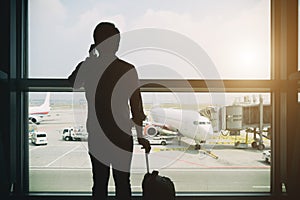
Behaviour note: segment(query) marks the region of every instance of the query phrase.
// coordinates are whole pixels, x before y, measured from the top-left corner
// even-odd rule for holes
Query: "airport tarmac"
[[[194,142],[190,139],[186,138],[182,138],[180,145],[176,139],[171,144],[165,145],[152,145],[152,149],[149,156],[150,170],[159,170],[160,174],[171,178],[174,182],[177,192],[270,192],[270,165],[262,159],[262,151],[251,148],[251,144],[249,144],[249,148],[239,149],[229,142],[225,143],[210,142],[202,147],[214,153],[212,157],[203,150],[194,150]],[[48,144],[39,146],[29,143],[29,160],[30,192],[90,192],[92,184],[91,166],[88,154],[87,141],[66,141],[62,140],[62,129],[66,127],[77,125],[84,125],[85,121],[83,109],[72,111],[71,107],[51,109],[51,116],[46,117],[40,124],[36,126],[38,131],[44,131],[48,133]],[[141,182],[146,171],[145,158],[144,151],[139,144],[135,144],[131,172],[131,178],[132,190],[135,192],[141,192]],[[114,191],[114,186],[112,178],[109,187],[110,191]],[[269,143],[266,143],[266,149],[270,148]]]

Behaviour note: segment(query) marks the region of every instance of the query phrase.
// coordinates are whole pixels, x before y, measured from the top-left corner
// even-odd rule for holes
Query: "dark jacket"
[[[80,63],[68,78],[74,88],[78,88],[82,87],[85,89],[86,97],[88,104],[88,112],[87,127],[89,134],[97,134],[98,129],[94,127],[97,122],[105,134],[111,141],[119,146],[129,137],[131,137],[131,129],[134,123],[141,126],[143,121],[146,117],[143,111],[142,101],[139,86],[138,78],[136,70],[134,66],[114,56],[113,57],[107,58],[90,57]]]

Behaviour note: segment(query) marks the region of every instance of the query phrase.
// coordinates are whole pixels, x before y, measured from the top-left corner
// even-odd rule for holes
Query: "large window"
[[[178,138],[176,132],[157,127],[157,136],[146,136],[152,144],[152,150],[149,158],[151,170],[159,170],[160,174],[173,178],[177,193],[184,192],[270,192],[271,134],[271,109],[269,93],[228,93],[224,94],[204,93],[153,93],[148,92],[143,94],[145,112],[148,117],[147,122],[149,127],[145,126],[145,132],[150,131],[151,123],[165,122],[165,124],[177,128],[182,137]],[[29,141],[29,173],[30,192],[91,192],[92,177],[87,144],[88,134],[85,129],[86,103],[83,93],[60,93],[50,92],[50,112],[38,121],[38,125],[30,123]],[[142,192],[141,182],[146,171],[144,150],[135,141],[131,172],[132,188],[133,192]],[[40,105],[47,101],[47,94],[30,93],[31,102]],[[37,145],[35,133],[43,133],[47,133],[47,144]],[[260,103],[264,113],[262,124],[262,130],[260,134]],[[160,122],[155,117],[159,109],[165,112]],[[212,100],[216,95],[224,100],[217,103]],[[109,190],[114,193],[113,179],[111,180]],[[196,149],[196,144],[201,145],[201,149]],[[258,149],[258,145],[263,145],[263,149]],[[39,117],[32,113],[31,117]],[[210,132],[206,127],[211,127]]]
[[[67,77],[79,61],[84,59],[92,41],[92,32],[95,26],[101,21],[109,21],[114,22],[123,34],[124,38],[121,42],[121,49],[132,50],[125,44],[131,35],[137,34],[133,39],[132,43],[137,43],[147,40],[159,41],[160,45],[149,48],[143,47],[119,56],[134,64],[138,68],[141,79],[176,79],[180,78],[201,79],[270,79],[270,0],[244,0],[240,1],[232,0],[223,1],[213,0],[200,1],[194,0],[186,2],[181,0],[171,1],[125,1],[85,1],[81,0],[73,1],[44,0],[46,1],[29,0],[29,77],[36,78],[63,78]],[[160,33],[158,39],[146,30],[138,34],[130,31],[147,28],[152,28],[172,31],[167,37]],[[173,43],[172,49],[165,49],[161,36]],[[190,59],[193,54],[201,58],[196,62]],[[214,67],[215,73],[206,73]],[[176,52],[176,47],[181,48],[181,53]]]
[[[10,144],[12,193],[34,195],[70,194],[91,195],[92,176],[87,144],[88,134],[85,127],[86,113],[86,100],[82,91],[73,92],[65,80],[79,62],[86,58],[92,40],[92,31],[99,21],[113,21],[121,31],[121,44],[118,56],[136,66],[142,86],[142,96],[147,119],[145,123],[145,133],[149,124],[160,121],[153,114],[154,108],[163,109],[165,114],[162,119],[166,125],[171,124],[174,129],[168,130],[155,127],[156,137],[150,138],[153,144],[150,156],[150,169],[158,169],[160,173],[173,179],[179,198],[189,196],[250,196],[254,195],[266,197],[280,196],[286,193],[286,185],[291,176],[291,171],[286,166],[293,166],[294,150],[288,143],[294,144],[293,138],[297,116],[293,115],[296,86],[295,81],[288,81],[288,75],[294,72],[296,64],[294,43],[296,39],[292,17],[297,12],[292,9],[294,4],[282,0],[170,1],[111,1],[23,0],[20,4],[12,1],[10,34],[14,40],[10,45],[11,72],[9,76],[11,88],[10,95]],[[146,170],[144,153],[135,142],[131,180],[134,196],[141,196],[141,182]],[[190,135],[190,128],[197,127],[200,131],[202,126],[207,126],[205,137],[200,139]],[[114,193],[114,180],[110,179],[109,188],[110,194]],[[48,111],[34,113],[42,104]],[[199,116],[199,120],[190,118],[195,115]],[[14,9],[23,11],[19,14],[15,13]],[[171,123],[177,120],[177,126]],[[18,121],[14,117],[24,119]],[[175,117],[179,113],[179,120]]]
[[[159,170],[161,174],[166,175],[173,179],[178,193],[187,192],[271,192],[270,168],[271,156],[271,113],[268,120],[260,118],[260,112],[271,112],[270,93],[225,93],[225,88],[219,88],[219,93],[211,93],[211,85],[207,82],[208,91],[204,93],[194,92],[195,87],[185,80],[192,79],[202,80],[221,79],[270,79],[270,1],[265,0],[221,1],[171,1],[167,2],[155,1],[130,1],[125,3],[121,1],[41,1],[31,0],[28,5],[29,13],[29,60],[28,77],[33,78],[67,78],[79,61],[85,59],[92,40],[92,32],[96,24],[105,20],[114,22],[121,31],[121,43],[118,55],[136,66],[141,80],[147,79],[146,83],[155,84],[162,80],[175,79],[182,82],[175,83],[179,88],[183,87],[190,92],[172,92],[154,93],[156,89],[143,93],[144,107],[148,117],[147,123],[158,122],[151,118],[152,106],[159,104],[161,109],[171,109],[176,112],[193,111],[206,120],[193,119],[186,116],[176,119],[172,116],[165,116],[165,123],[172,123],[175,119],[181,126],[172,131],[158,130],[157,136],[149,138],[154,145],[150,157],[151,168]],[[50,99],[50,116],[38,117],[29,113],[30,125],[32,131],[29,135],[29,192],[90,192],[92,183],[91,170],[86,140],[75,134],[87,134],[85,128],[85,97],[76,93],[52,93]],[[132,165],[132,190],[141,193],[141,181],[146,170],[143,152],[136,143]],[[36,132],[47,132],[47,145],[36,145]],[[205,137],[197,138],[191,132],[203,126],[211,126],[211,131],[206,129]],[[29,103],[46,98],[37,93],[30,93]],[[260,99],[265,99],[261,104],[270,108],[260,109]],[[114,191],[113,183],[110,181],[110,192]],[[164,87],[172,89],[167,83]]]

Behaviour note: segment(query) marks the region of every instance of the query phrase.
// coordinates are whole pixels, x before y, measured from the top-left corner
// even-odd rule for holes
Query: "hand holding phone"
[[[95,48],[96,47],[95,44],[91,44],[89,49],[89,53],[91,53]]]
[[[95,44],[91,44],[90,46],[89,53],[90,56],[96,56],[97,55],[96,52],[96,48],[95,50],[96,46]]]

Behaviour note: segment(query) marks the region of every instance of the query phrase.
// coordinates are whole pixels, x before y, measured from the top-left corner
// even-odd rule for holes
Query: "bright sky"
[[[92,40],[92,32],[95,26],[101,21],[110,21],[115,23],[122,33],[143,28],[155,28],[171,30],[183,35],[199,45],[204,51],[215,66],[218,72],[218,76],[225,79],[270,79],[270,0],[154,0],[150,1],[136,0],[125,1],[119,0],[100,1],[96,0],[29,0],[29,77],[66,78],[71,72],[79,61],[84,60]],[[202,77],[195,73],[190,65],[179,57],[160,51],[147,50],[121,57],[137,67],[140,78],[179,78],[156,66],[162,65],[173,70],[183,78],[217,78],[215,77]],[[160,38],[164,40],[169,38]]]

